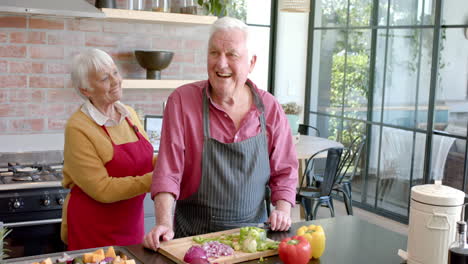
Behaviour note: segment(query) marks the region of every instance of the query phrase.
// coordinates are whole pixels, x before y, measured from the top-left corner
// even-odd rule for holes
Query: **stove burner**
[[[40,164],[24,165],[20,165],[16,163],[9,163],[9,167],[0,167],[0,184],[23,184],[31,182],[60,182],[62,179],[62,174],[63,164]]]
[[[12,176],[12,181],[17,181],[21,182],[28,181],[33,181],[33,177],[31,176],[14,176],[13,178]]]
[[[22,167],[24,168],[18,167],[20,168],[16,168],[16,171],[19,173],[33,173],[38,171],[38,168],[26,167]]]

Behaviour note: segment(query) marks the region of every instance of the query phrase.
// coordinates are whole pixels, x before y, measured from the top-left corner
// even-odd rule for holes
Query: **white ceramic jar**
[[[441,184],[439,181],[434,184],[430,184],[414,186],[411,190],[410,215],[409,220],[408,243],[407,249],[408,255],[407,264],[438,264],[447,263],[448,251],[449,246],[455,239],[456,227],[456,223],[460,218],[461,211],[465,196],[465,192]]]

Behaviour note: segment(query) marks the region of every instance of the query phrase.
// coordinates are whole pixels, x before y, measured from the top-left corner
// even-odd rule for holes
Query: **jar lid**
[[[440,181],[436,181],[435,184],[420,185],[412,187],[411,192],[411,199],[421,203],[432,205],[445,206],[459,206],[464,204],[465,194],[464,192],[448,186],[442,185]]]

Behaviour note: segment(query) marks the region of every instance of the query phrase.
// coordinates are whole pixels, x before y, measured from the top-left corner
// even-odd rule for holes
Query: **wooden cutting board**
[[[194,245],[200,245],[193,241],[193,235],[192,237],[188,237],[171,240],[172,241],[163,242],[158,250],[158,252],[169,258],[175,262],[180,264],[184,264],[183,257],[184,259],[185,254],[190,247]],[[275,250],[270,250],[252,253],[247,253],[240,251],[234,251],[234,255],[220,257],[216,259],[211,259],[210,257],[210,262],[215,263],[237,263],[255,259],[259,259],[261,257],[266,257],[275,255],[279,254],[277,249]],[[199,236],[206,238],[218,237],[224,234],[227,235],[241,232],[239,227],[238,229],[234,229],[201,235]]]

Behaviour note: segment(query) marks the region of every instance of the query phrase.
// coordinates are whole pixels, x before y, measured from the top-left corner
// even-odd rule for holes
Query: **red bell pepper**
[[[279,245],[279,256],[282,261],[286,264],[304,264],[308,263],[311,257],[311,247],[307,239],[301,236],[294,236],[287,238],[283,239]]]

